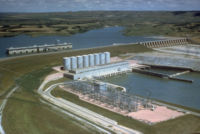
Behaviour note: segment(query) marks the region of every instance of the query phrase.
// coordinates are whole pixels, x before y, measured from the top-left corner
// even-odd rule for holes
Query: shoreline
[[[24,55],[18,55],[12,56],[0,57],[0,61],[4,61],[7,60],[12,59],[29,56],[44,55],[53,54],[60,53],[71,52],[76,51],[87,50],[94,49],[103,48],[116,46],[127,45],[134,45],[139,43],[137,42],[131,42],[129,43],[116,43],[100,46],[96,46],[88,48],[84,48],[74,49],[72,48],[71,50],[55,51],[51,52],[39,53],[32,53]],[[161,39],[159,40],[168,39],[175,39],[179,37],[172,38],[174,37],[164,37],[160,36],[162,37],[158,36],[150,36],[148,37],[144,37],[146,38]]]
[[[73,49],[73,48],[70,50],[59,51],[53,52],[38,53],[34,53],[25,55],[20,55],[8,57],[0,57],[0,61],[10,60],[11,59],[20,58],[32,56],[44,55],[48,55],[61,53],[72,52],[77,51],[81,51],[95,49],[104,48],[108,48],[118,46],[126,45],[136,45],[137,43],[137,42],[134,44],[135,43],[120,44],[115,45],[111,44],[103,46],[95,47],[87,48]]]

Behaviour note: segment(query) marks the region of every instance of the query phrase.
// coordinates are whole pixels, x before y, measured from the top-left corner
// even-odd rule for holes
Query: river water
[[[199,98],[200,92],[200,73],[193,73],[193,72],[179,76],[181,78],[189,79],[194,81],[193,83],[189,83],[160,78],[149,76],[144,74],[134,73],[135,72],[131,73],[110,77],[104,79],[104,81],[123,86],[126,88],[128,93],[146,97],[148,97],[168,102],[185,106],[193,108],[200,109],[200,96]],[[163,71],[157,70],[157,72],[167,72],[167,74],[172,74],[175,72],[173,71]]]
[[[1,37],[0,40],[0,57],[6,57],[6,48],[13,47],[28,46],[35,45],[54,44],[58,39],[61,43],[64,42],[69,42],[73,44],[73,49],[87,48],[103,46],[111,45],[114,43],[131,43],[143,41],[152,41],[157,39],[143,36],[124,36],[122,33],[123,27],[106,27],[108,28],[103,28],[99,29],[91,30],[90,31],[69,36],[43,36],[33,37],[26,35],[20,35],[13,37]]]

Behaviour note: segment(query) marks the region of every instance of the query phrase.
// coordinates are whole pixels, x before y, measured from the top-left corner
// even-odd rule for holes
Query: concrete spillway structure
[[[153,41],[147,42],[141,42],[139,43],[149,48],[154,48],[165,47],[169,47],[179,45],[186,45],[190,43],[190,40],[186,38],[180,38],[182,39],[177,39],[167,40],[159,41],[155,41],[151,42]]]
[[[94,54],[89,54],[89,67],[93,67],[94,65]]]
[[[64,65],[64,69],[67,70],[71,70],[71,61],[70,57],[64,57],[63,59]]]
[[[105,64],[105,53],[101,53],[100,56],[100,64]]]
[[[77,58],[75,57],[71,57],[71,70],[73,70],[77,69]]]
[[[77,56],[77,68],[83,68],[83,56]]]
[[[95,66],[100,64],[100,54],[98,53],[96,54],[94,54],[94,64]]]
[[[105,52],[105,64],[111,63],[110,62],[110,52]]]
[[[87,55],[83,55],[83,68],[85,68],[89,67],[89,56]]]

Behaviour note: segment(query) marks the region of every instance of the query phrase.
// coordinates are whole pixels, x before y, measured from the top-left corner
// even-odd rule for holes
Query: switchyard
[[[100,105],[105,108],[112,111],[125,115],[126,115],[131,112],[135,112],[142,109],[152,109],[155,107],[154,106],[149,99],[146,99],[138,96],[130,95],[125,92],[122,91],[124,91],[123,88],[119,88],[119,86],[115,85],[111,85],[108,83],[101,82],[94,80],[77,80],[79,81],[74,81],[65,85],[64,86],[63,88],[74,94],[79,95],[80,98],[90,103],[97,104],[95,105]]]

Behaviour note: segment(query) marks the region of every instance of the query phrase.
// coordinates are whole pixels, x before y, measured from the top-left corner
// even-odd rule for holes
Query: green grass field
[[[3,115],[3,123],[4,129],[6,132],[6,134],[53,134],[57,133],[62,134],[73,134],[77,133],[86,134],[99,133],[85,124],[77,121],[71,117],[63,114],[60,112],[54,110],[50,107],[40,102],[39,97],[40,96],[36,93],[36,89],[41,84],[42,78],[48,74],[53,71],[49,68],[45,68],[43,69],[34,71],[28,74],[23,76],[19,79],[17,81],[20,87],[12,96],[9,100],[4,110]]]

